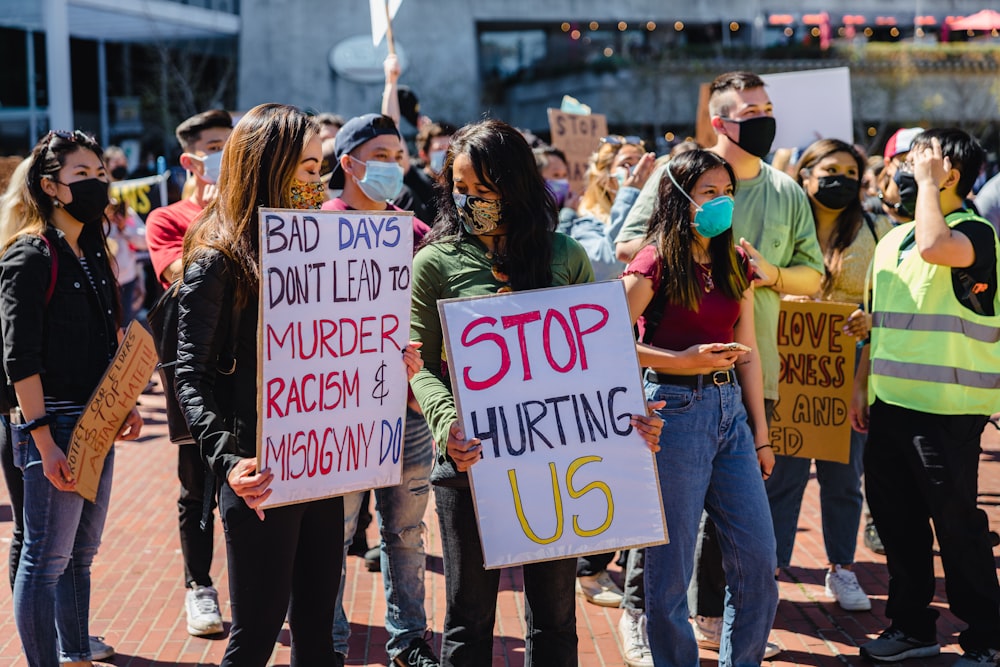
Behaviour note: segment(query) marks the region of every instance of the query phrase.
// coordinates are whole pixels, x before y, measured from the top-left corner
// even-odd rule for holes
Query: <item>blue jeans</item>
[[[389,637],[386,648],[390,661],[417,639],[422,639],[427,627],[424,605],[424,579],[426,560],[423,537],[426,528],[423,519],[430,493],[429,475],[434,461],[434,441],[423,416],[408,409],[405,430],[401,481],[399,485],[374,489],[381,539],[381,568],[387,606],[385,624]],[[335,651],[347,656],[350,627],[343,608],[343,594],[346,576],[346,564],[342,571],[333,635]],[[344,495],[344,555],[353,541],[363,491]]]
[[[861,490],[861,477],[866,436],[851,429],[849,463],[816,460],[817,481],[820,487],[820,500],[824,543],[829,564],[848,565],[853,563],[863,501]],[[809,477],[812,459],[779,455],[772,473],[765,485],[770,506],[777,547],[778,567],[787,567],[790,563],[794,545],[802,500]]]
[[[699,666],[698,650],[689,621],[687,590],[693,571],[697,535],[703,508],[717,525],[727,585],[719,664],[725,666],[760,665],[778,602],[777,586],[772,576],[775,568],[775,543],[764,488],[739,384],[697,386],[663,385],[646,382],[646,395],[653,400],[664,400],[667,406],[657,411],[665,422],[656,459],[670,543],[647,548],[645,568],[646,611],[651,649],[655,664],[689,667]]]
[[[114,447],[106,456],[95,503],[88,502],[76,493],[57,490],[44,475],[41,457],[30,433],[22,433],[15,424],[12,429],[15,462],[24,465],[24,541],[14,587],[14,613],[24,652],[31,667],[59,667],[59,649],[72,661],[90,660],[88,627],[91,565],[99,547],[109,504],[114,464]],[[77,416],[58,415],[49,426],[55,443],[66,453]]]

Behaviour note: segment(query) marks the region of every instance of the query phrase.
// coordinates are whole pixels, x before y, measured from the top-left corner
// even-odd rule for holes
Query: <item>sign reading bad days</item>
[[[782,300],[777,332],[780,361],[779,400],[775,407],[770,430],[771,443],[777,454],[848,463],[850,448],[850,426],[848,415],[853,383],[856,339],[842,331],[856,305],[830,302]]]
[[[462,299],[441,300],[438,305],[444,327],[448,365],[461,423],[467,437],[480,438],[482,459],[470,468],[470,476],[486,567],[493,568],[666,542],[666,532],[654,456],[631,423],[631,415],[647,412],[623,284],[618,281],[607,282]]]
[[[412,214],[398,211],[310,211],[261,208],[260,213],[260,244],[259,411],[258,466],[273,472],[272,493],[264,507],[282,505],[399,483],[403,430],[408,385],[401,351],[409,339],[410,271],[413,249]]]

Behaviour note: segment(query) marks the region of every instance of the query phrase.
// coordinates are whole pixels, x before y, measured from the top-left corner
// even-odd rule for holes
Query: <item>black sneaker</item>
[[[392,665],[399,667],[440,667],[440,663],[430,647],[424,639],[417,639],[408,646],[405,650],[398,654],[393,658]]]
[[[997,665],[1000,658],[1000,650],[988,649],[967,651],[953,665],[953,667],[966,667],[993,666]]]
[[[859,654],[868,659],[880,662],[897,662],[908,658],[931,657],[940,654],[940,645],[935,641],[924,641],[906,635],[903,631],[889,627],[878,638],[861,645]]]

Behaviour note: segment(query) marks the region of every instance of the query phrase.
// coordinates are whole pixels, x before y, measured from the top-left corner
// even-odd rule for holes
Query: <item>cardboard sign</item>
[[[67,460],[76,482],[76,493],[91,502],[95,501],[105,458],[130,411],[134,408],[141,393],[148,383],[158,361],[152,336],[134,320],[129,326],[114,358],[75,426],[71,439]]]
[[[842,332],[848,317],[858,306],[844,303],[782,300],[778,324],[778,341],[781,364],[779,385],[780,399],[775,408],[770,431],[771,442],[778,454],[848,463],[850,448],[850,425],[848,414],[852,392],[857,339]]]
[[[623,284],[615,281],[439,302],[452,383],[463,432],[482,441],[482,460],[471,466],[470,475],[486,569],[661,543],[667,538],[654,455],[630,423],[631,414],[645,414],[646,407]]]
[[[257,457],[259,469],[268,468],[275,474],[266,508],[333,496],[357,490],[398,484],[401,474],[401,451],[408,384],[400,352],[409,338],[410,280],[413,248],[412,213],[393,211],[310,211],[261,208],[260,213],[260,262],[261,288],[258,346],[259,433]]]
[[[124,202],[145,220],[151,210],[169,204],[167,188],[170,172],[166,172],[161,175],[117,182],[110,184],[110,196]]]
[[[802,149],[821,138],[837,138],[852,144],[854,135],[850,70],[846,67],[762,75],[768,95],[773,104],[777,130],[772,150],[781,148]]]
[[[599,146],[600,139],[608,135],[606,116],[599,114],[582,115],[563,112],[557,109],[547,109],[551,135],[551,145],[563,151],[566,156],[571,191],[581,195],[586,187],[586,173],[589,159]]]

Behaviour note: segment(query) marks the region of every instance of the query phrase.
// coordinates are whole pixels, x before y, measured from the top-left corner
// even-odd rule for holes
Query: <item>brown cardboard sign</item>
[[[841,331],[857,305],[829,302],[782,300],[777,332],[781,370],[779,385],[780,401],[776,404],[770,430],[771,443],[777,454],[848,463],[850,448],[850,426],[848,414],[851,399],[857,339]]]
[[[586,185],[586,172],[590,156],[599,148],[600,139],[608,135],[606,116],[599,114],[582,115],[563,112],[557,109],[548,109],[548,116],[551,132],[552,146],[561,150],[566,155],[569,174],[568,178],[572,192],[581,196]]]
[[[87,500],[95,501],[105,458],[128,414],[136,404],[138,397],[146,386],[157,364],[157,357],[151,335],[140,325],[133,321],[129,326],[114,358],[75,426],[71,440],[67,460],[76,482],[76,492]]]

